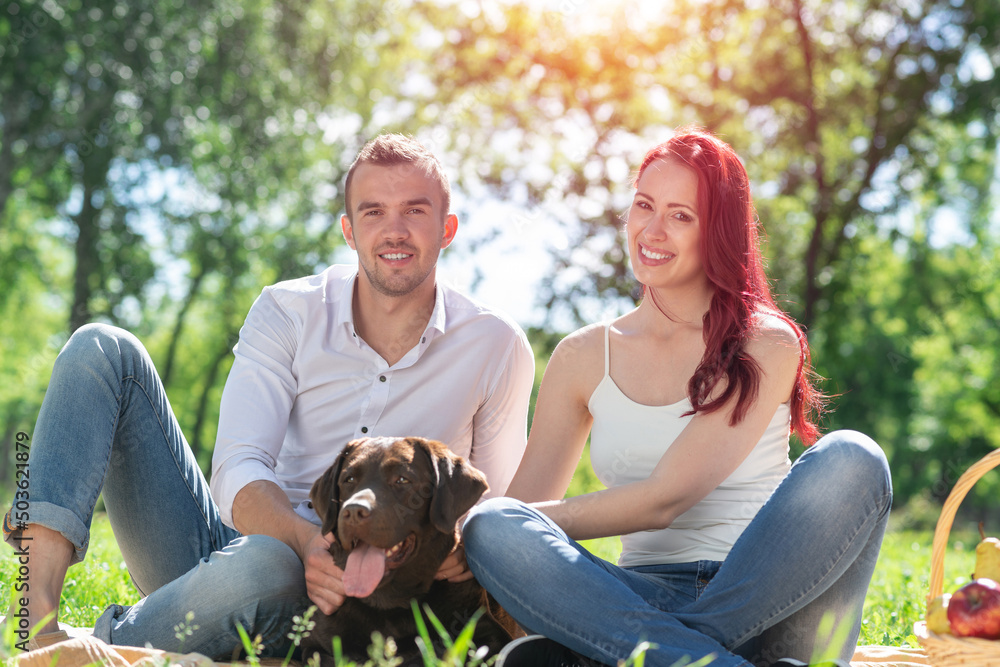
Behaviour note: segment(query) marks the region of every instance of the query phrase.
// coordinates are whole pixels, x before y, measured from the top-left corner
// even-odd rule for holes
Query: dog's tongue
[[[381,581],[385,572],[386,558],[384,550],[374,547],[365,543],[360,543],[349,554],[346,563],[343,580],[347,597],[365,598],[373,593]]]

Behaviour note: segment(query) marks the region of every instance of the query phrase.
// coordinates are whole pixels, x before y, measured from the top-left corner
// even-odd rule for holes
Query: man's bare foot
[[[28,639],[26,633],[36,629],[38,634],[58,631],[58,605],[67,570],[74,552],[74,546],[59,533],[39,525],[31,524],[22,530],[20,536],[15,538],[15,556],[19,562],[18,577],[27,585],[20,590],[15,587],[10,613],[12,622],[16,619],[15,629],[19,639]]]

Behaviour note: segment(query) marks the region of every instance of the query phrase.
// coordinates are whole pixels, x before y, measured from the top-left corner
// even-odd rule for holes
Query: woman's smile
[[[650,264],[664,262],[674,258],[674,254],[661,251],[655,250],[639,242],[640,253],[644,263]]]

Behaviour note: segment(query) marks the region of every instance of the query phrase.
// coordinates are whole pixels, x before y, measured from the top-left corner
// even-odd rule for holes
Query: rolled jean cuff
[[[16,550],[15,542],[22,527],[28,525],[40,525],[59,533],[73,545],[74,552],[70,565],[81,562],[84,558],[89,546],[89,530],[72,512],[62,507],[44,502],[31,502],[29,511],[30,517],[22,522],[13,520],[12,510],[7,512],[3,521],[3,540]]]
[[[9,544],[13,547],[13,542],[14,533],[20,530],[24,525],[15,525],[12,519],[12,514],[13,510],[9,510],[4,516],[2,526],[3,541]]]
[[[114,624],[117,618],[125,613],[130,608],[116,604],[112,604],[106,608],[94,623],[93,634],[94,637],[103,641],[108,644],[113,644],[111,637],[111,632]]]

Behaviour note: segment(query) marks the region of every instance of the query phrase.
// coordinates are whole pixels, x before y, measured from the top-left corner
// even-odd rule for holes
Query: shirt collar
[[[354,335],[355,331],[353,316],[353,307],[354,287],[359,273],[355,269],[344,282],[336,308],[336,320],[338,325],[345,326],[350,334]],[[445,292],[439,279],[435,284],[435,303],[427,326],[425,330],[425,338],[432,328],[441,334],[445,333],[447,319],[445,301]]]
[[[354,287],[358,274],[357,270],[353,270],[343,283],[339,297],[336,302],[336,323],[341,326],[345,326],[349,333],[354,335],[353,309],[352,311]]]
[[[446,325],[447,319],[446,314],[445,293],[440,281],[441,280],[437,280],[435,286],[435,303],[425,333],[431,329],[435,329],[442,334],[446,332]]]

